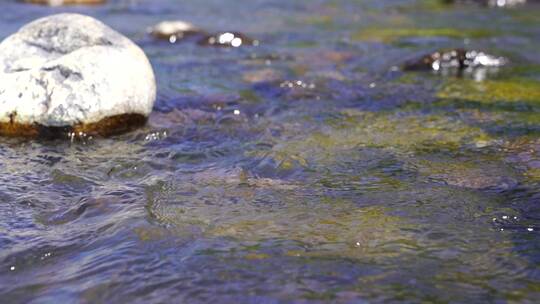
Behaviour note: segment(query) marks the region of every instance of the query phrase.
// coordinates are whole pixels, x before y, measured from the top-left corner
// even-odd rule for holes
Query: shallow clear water
[[[133,1],[89,7],[52,8],[0,1],[0,35],[2,39],[35,18],[67,10],[95,16],[136,41],[150,57],[158,79],[158,102],[147,126],[132,133],[108,139],[39,141],[0,138],[0,298],[3,303],[196,302],[342,302],[536,302],[540,294],[540,77],[540,7],[534,4],[510,9],[495,9],[469,5],[443,6],[429,0],[407,1],[280,1],[276,0],[240,1]],[[396,68],[406,60],[445,47],[467,47],[509,57],[511,64],[494,71],[458,77],[424,72],[405,73]],[[164,19],[184,19],[209,30],[238,30],[262,41],[259,47],[231,49],[204,48],[190,42],[171,44],[150,39],[145,28]]]

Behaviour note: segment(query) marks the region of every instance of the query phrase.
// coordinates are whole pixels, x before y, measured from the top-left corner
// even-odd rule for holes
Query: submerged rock
[[[53,6],[72,5],[87,4],[92,5],[101,4],[106,2],[106,0],[24,0],[24,2],[31,3],[46,5]]]
[[[251,38],[241,33],[237,32],[218,32],[220,33],[205,36],[199,41],[199,45],[205,46],[226,47],[256,46],[259,45],[259,41]]]
[[[144,123],[152,110],[156,97],[156,85],[153,70],[144,52],[127,38],[97,20],[90,17],[77,14],[59,14],[37,20],[27,25],[0,43],[0,134],[12,136],[34,136],[61,131],[107,135],[122,132]]]
[[[474,50],[456,49],[452,50],[437,51],[431,54],[425,55],[419,58],[408,61],[404,64],[403,69],[407,71],[429,70],[438,71],[450,70],[451,69],[458,71],[469,69],[492,67],[499,67],[507,63],[506,59],[502,57],[498,57]]]
[[[434,174],[429,177],[434,180],[439,180],[450,186],[479,190],[485,190],[504,191],[515,188],[518,184],[517,180],[511,177],[497,175],[490,172],[486,172],[486,170],[476,169],[471,169],[460,172],[446,172],[443,174]]]
[[[183,39],[190,36],[200,35],[204,35],[203,31],[192,24],[187,22],[177,20],[175,21],[164,21],[159,23],[150,29],[150,34],[154,37],[158,39],[168,40],[169,42],[174,43]]]

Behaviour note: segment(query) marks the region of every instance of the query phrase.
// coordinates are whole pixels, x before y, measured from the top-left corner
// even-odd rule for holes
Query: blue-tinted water
[[[471,5],[442,5],[436,1],[277,1],[113,1],[101,6],[51,8],[1,0],[0,33],[2,39],[32,19],[59,12],[77,12],[95,16],[140,44],[153,64],[158,80],[158,102],[146,127],[118,137],[80,141],[0,139],[0,298],[2,303],[119,303],[207,302],[211,303],[364,302],[536,302],[540,294],[540,118],[540,45],[539,6],[534,4],[504,10]],[[467,47],[507,57],[512,63],[495,71],[458,77],[427,72],[402,72],[399,68],[405,60],[447,47]],[[261,41],[260,46],[231,49],[204,48],[192,42],[171,44],[148,37],[146,28],[165,19],[184,19],[210,31],[237,30]]]

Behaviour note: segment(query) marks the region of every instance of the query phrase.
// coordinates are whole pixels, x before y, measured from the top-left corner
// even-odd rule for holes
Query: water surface
[[[196,302],[308,303],[409,302],[507,302],[534,303],[540,295],[540,55],[540,6],[533,4],[505,10],[471,5],[450,6],[427,0],[379,1],[279,1],[159,0],[155,1],[111,1],[103,6],[51,8],[1,0],[0,33],[2,39],[32,19],[60,12],[78,12],[94,16],[136,41],[148,54],[158,78],[158,100],[147,127],[109,139],[40,141],[0,138],[0,297],[5,303]],[[495,71],[480,71],[460,76],[423,72],[401,72],[399,67],[404,61],[438,49],[463,46],[507,57],[512,63]],[[231,49],[204,48],[192,43],[159,42],[147,37],[146,28],[165,19],[184,19],[210,31],[237,30],[261,41],[260,46]]]

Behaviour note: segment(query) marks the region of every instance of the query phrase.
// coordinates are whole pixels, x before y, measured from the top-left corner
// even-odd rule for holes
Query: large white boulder
[[[151,111],[156,98],[156,88],[155,77],[150,63],[143,51],[130,40],[94,18],[77,14],[59,14],[39,19],[30,23],[0,43],[0,123],[22,125],[37,125],[47,127],[78,126],[98,123],[107,118],[133,114],[147,117]]]

